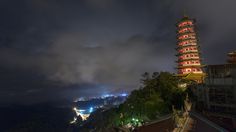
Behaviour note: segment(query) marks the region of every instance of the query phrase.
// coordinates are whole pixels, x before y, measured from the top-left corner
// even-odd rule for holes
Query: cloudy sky
[[[176,42],[175,37],[176,33],[175,24],[183,15],[184,9],[190,17],[197,19],[197,23],[201,49],[204,64],[217,64],[224,63],[226,59],[226,53],[236,49],[236,29],[235,0],[200,0],[196,1],[190,0],[180,0],[176,1],[170,0],[0,0],[0,7],[0,103],[34,103],[59,99],[73,99],[80,96],[89,96],[109,93],[126,92],[139,86],[140,75],[145,72],[162,71],[166,71],[175,72],[175,52]]]

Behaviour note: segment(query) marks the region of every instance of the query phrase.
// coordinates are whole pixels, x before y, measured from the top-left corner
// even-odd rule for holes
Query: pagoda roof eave
[[[178,40],[178,37],[183,35],[192,34],[196,35],[195,31],[191,31],[193,32],[187,32],[181,33],[177,33],[176,37],[177,37]]]
[[[192,28],[195,30],[195,27],[197,26],[193,25],[184,25],[186,26],[178,27],[177,26],[177,30],[181,30],[185,28],[189,28],[187,27]]]
[[[203,60],[200,58],[189,58],[191,59],[186,59],[178,60],[175,62],[181,62],[193,60]]]
[[[176,23],[176,25],[177,27],[179,23],[187,21],[192,21],[194,24],[196,20],[194,19],[189,18],[189,17],[186,16],[184,17],[179,21]]]
[[[197,44],[187,44],[189,45],[177,46],[179,47],[175,48],[176,50],[188,47],[193,47],[194,46],[198,48],[201,47]]]
[[[200,54],[202,53],[198,51],[194,51],[194,53],[192,50],[191,52],[179,53],[175,55],[178,56],[186,54],[196,53]]]
[[[180,39],[177,38],[177,43],[189,40],[194,40],[198,41],[199,40],[197,36],[196,38],[192,38]]]
[[[192,65],[188,66],[179,66],[175,69],[189,68],[194,68],[199,67],[197,68],[201,67],[199,68],[204,67],[206,66],[204,65]]]
[[[195,73],[189,72],[191,73],[183,74],[177,74],[177,77],[182,77],[180,78],[191,80],[195,80],[193,81],[199,80],[203,81],[203,79],[207,76],[206,73]]]

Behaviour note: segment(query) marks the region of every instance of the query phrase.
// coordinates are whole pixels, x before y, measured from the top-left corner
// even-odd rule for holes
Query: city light
[[[90,114],[93,110],[93,109],[91,106],[90,109],[88,111],[90,112],[86,112],[87,110],[82,109],[78,109],[75,107],[73,108],[74,112],[75,110],[76,116],[80,116],[84,122],[84,120],[88,120],[87,119],[90,115]]]
[[[128,95],[127,93],[120,93],[115,95],[111,94],[105,94],[101,96],[97,97],[87,97],[89,98],[82,97],[78,98],[75,102],[76,102],[76,106],[72,108],[73,110],[76,114],[77,121],[76,122],[74,118],[73,122],[72,120],[71,123],[75,123],[78,122],[79,117],[81,117],[83,121],[87,120],[91,113],[97,110],[97,109],[104,108],[103,111],[107,109],[109,107],[113,107],[117,106],[121,103],[125,101],[125,100]],[[105,109],[104,106],[107,106]],[[80,106],[82,107],[77,107]],[[81,106],[80,104],[81,102]],[[84,102],[85,101],[87,102]]]
[[[93,107],[90,107],[89,112],[92,113],[93,111]]]
[[[77,122],[77,117],[74,117],[73,121],[70,122],[70,124],[73,124]]]
[[[129,95],[127,93],[123,93],[122,92],[121,96],[125,97]]]
[[[79,109],[81,110],[77,110],[81,112],[87,111],[85,110]]]
[[[106,94],[101,96],[103,98],[105,98],[115,96],[112,94]]]

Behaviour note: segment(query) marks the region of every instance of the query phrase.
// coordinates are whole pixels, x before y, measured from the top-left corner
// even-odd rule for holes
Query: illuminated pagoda
[[[195,28],[195,20],[193,19],[191,19],[187,16],[185,16],[176,24],[177,28],[177,47],[176,49],[178,53],[177,55],[178,59],[177,61],[178,65],[177,67],[178,71],[178,76],[179,76],[186,79],[193,80],[199,83],[203,82],[204,77],[205,75],[202,69],[201,59],[199,51],[199,48],[197,34]]]

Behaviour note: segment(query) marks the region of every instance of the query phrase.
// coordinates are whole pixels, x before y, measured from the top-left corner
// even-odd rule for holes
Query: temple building
[[[236,64],[236,51],[234,51],[229,53],[228,54],[228,61],[227,59],[228,63],[232,64]]]
[[[196,91],[194,91],[197,97],[197,103],[196,103],[199,109],[200,110],[204,110],[210,118],[211,118],[220,125],[230,130],[236,130],[236,65],[235,60],[236,52],[234,51],[227,54],[228,56],[227,63],[223,64],[212,65],[208,65],[204,67],[207,75],[205,78],[204,84],[202,84],[198,85]]]
[[[201,59],[199,50],[198,39],[195,26],[195,20],[190,18],[186,16],[185,16],[176,24],[177,28],[177,47],[176,49],[178,53],[176,56],[178,57],[177,64],[178,62],[177,70],[178,68],[178,76],[182,77],[183,78],[193,80],[199,83],[203,82],[205,74],[204,73],[202,69]]]

